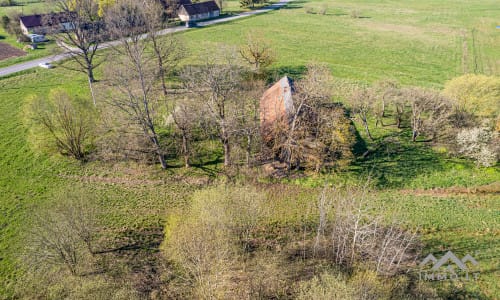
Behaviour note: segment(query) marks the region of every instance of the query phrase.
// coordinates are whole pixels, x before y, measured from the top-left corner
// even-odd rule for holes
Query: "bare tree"
[[[349,100],[349,103],[351,107],[353,112],[358,118],[362,123],[366,133],[370,140],[374,140],[369,129],[368,119],[373,110],[373,108],[376,98],[374,91],[371,88],[361,87],[354,91]]]
[[[443,130],[447,122],[451,112],[451,105],[449,100],[443,97],[437,92],[416,88],[405,89],[405,93],[410,102],[411,108],[412,141],[415,142],[418,136],[425,135],[432,140],[436,138],[438,133]]]
[[[194,99],[185,98],[185,99],[175,102],[175,106],[172,110],[171,116],[174,123],[180,134],[181,140],[181,153],[184,159],[184,165],[187,169],[190,165],[190,160],[192,152],[191,144],[194,132],[197,127],[201,126],[201,122],[204,117],[204,111],[200,104]]]
[[[332,78],[330,70],[324,65],[312,64],[308,66],[308,71],[302,80],[298,81],[294,86],[295,92],[293,96],[294,106],[285,123],[277,122],[275,142],[274,150],[279,152],[280,159],[286,163],[289,171],[293,165],[298,169],[303,161],[312,166],[318,173],[327,161],[333,161],[341,155],[347,155],[352,141],[352,134],[349,121],[346,117],[343,108],[332,103]]]
[[[108,86],[110,91],[106,97],[106,101],[111,105],[119,109],[135,124],[141,128],[142,133],[148,140],[163,169],[167,167],[162,145],[162,137],[158,132],[158,122],[160,110],[165,107],[165,99],[159,86],[160,71],[158,67],[158,57],[151,50],[152,40],[141,35],[144,31],[146,26],[146,14],[139,4],[132,1],[123,1],[114,6],[106,15],[107,26],[111,36],[121,41],[113,47],[115,54],[114,65],[107,69]]]
[[[332,257],[336,264],[351,268],[360,260],[372,262],[372,266],[377,273],[385,275],[392,275],[402,271],[406,265],[413,263],[418,255],[417,251],[420,245],[416,230],[403,230],[404,224],[395,218],[389,222],[384,222],[383,216],[374,212],[375,205],[370,195],[370,190],[366,187],[362,188],[349,188],[345,189],[325,188],[319,198],[319,211],[320,222],[318,228],[315,246],[315,252],[318,256],[323,250],[323,254]]]
[[[376,83],[374,88],[377,95],[377,99],[374,104],[373,110],[375,115],[377,119],[376,122],[377,127],[379,123],[384,127],[383,119],[386,115],[386,108],[391,101],[399,91],[399,87],[398,83],[392,80],[384,80]]]
[[[187,51],[179,39],[179,38],[172,34],[161,35],[161,31],[168,26],[168,19],[161,3],[154,1],[145,1],[141,7],[144,15],[145,38],[150,40],[151,46],[156,57],[156,61],[158,69],[158,74],[161,81],[162,89],[164,95],[167,95],[166,76],[177,66],[181,59],[185,57]]]
[[[269,42],[262,37],[264,33],[255,31],[250,31],[247,35],[246,42],[241,46],[239,51],[242,58],[252,66],[256,72],[260,72],[262,68],[264,68],[272,64],[275,60],[275,56]]]
[[[93,134],[95,122],[93,110],[84,103],[80,103],[64,92],[55,90],[57,91],[52,91],[48,99],[43,99],[39,98],[35,99],[31,106],[32,119],[43,127],[51,136],[60,152],[71,156],[79,160],[84,160],[87,154]]]
[[[28,268],[39,270],[45,270],[55,266],[63,266],[73,275],[78,275],[79,267],[83,265],[86,256],[93,253],[92,243],[97,231],[97,227],[96,212],[93,200],[80,189],[78,188],[72,191],[66,191],[57,196],[56,200],[57,204],[49,209],[47,208],[35,216],[28,239],[25,263]]]
[[[408,112],[408,107],[409,105],[408,100],[405,94],[400,90],[395,90],[389,95],[389,100],[393,107],[393,113],[397,128],[401,128],[402,126],[403,119],[404,119]]]
[[[222,49],[217,54],[205,58],[205,62],[198,66],[187,66],[183,71],[181,75],[185,87],[192,95],[205,102],[209,114],[217,125],[218,136],[223,147],[224,157],[224,166],[228,167],[231,163],[231,128],[233,120],[231,120],[230,107],[235,105],[237,98],[237,92],[240,85],[242,73],[242,68],[238,65],[235,52],[227,49]]]
[[[311,110],[318,104],[331,97],[331,92],[329,86],[331,82],[331,74],[326,66],[310,64],[307,73],[303,80],[299,81],[295,86],[296,92],[294,98],[294,105],[292,113],[288,117],[289,124],[286,129],[286,136],[282,145],[280,145],[281,151],[281,157],[287,164],[290,170],[292,162],[294,160],[299,168],[303,146],[298,140],[304,140],[308,134],[308,120],[314,112]]]
[[[259,121],[259,100],[264,90],[264,83],[261,81],[249,81],[243,84],[238,103],[235,107],[235,129],[235,135],[240,139],[240,144],[245,151],[245,157],[246,165],[249,167],[251,163],[252,153],[258,138],[260,126]]]
[[[68,25],[64,28],[57,26],[51,26],[53,21],[54,16],[50,14],[44,21],[49,27],[54,29],[53,35],[58,45],[66,52],[70,54],[71,60],[75,62],[77,67],[67,66],[68,68],[85,73],[87,75],[89,86],[94,104],[96,104],[93,86],[95,79],[94,71],[104,60],[97,60],[97,53],[99,46],[104,40],[106,36],[102,19],[98,14],[98,6],[96,1],[92,0],[56,0],[56,7],[63,14],[57,18],[64,18]]]

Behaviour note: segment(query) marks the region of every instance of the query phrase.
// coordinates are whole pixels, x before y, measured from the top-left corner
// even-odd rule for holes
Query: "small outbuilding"
[[[264,93],[260,101],[260,123],[262,136],[265,141],[269,141],[274,137],[273,133],[276,126],[288,126],[289,119],[293,113],[294,107],[292,95],[293,95],[293,82],[289,77],[285,76],[277,82]]]
[[[220,9],[215,1],[209,1],[205,2],[202,2],[190,4],[185,4],[181,5],[178,11],[178,15],[181,21],[187,22],[191,22],[218,17],[220,14]]]

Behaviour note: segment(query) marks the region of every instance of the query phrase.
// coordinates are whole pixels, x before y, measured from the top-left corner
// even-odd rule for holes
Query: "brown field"
[[[5,43],[0,42],[0,60],[2,60],[13,57],[24,56],[26,53],[23,51],[17,48],[11,46]]]

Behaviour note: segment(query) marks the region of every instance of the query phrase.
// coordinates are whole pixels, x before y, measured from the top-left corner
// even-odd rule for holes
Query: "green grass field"
[[[278,59],[274,67],[281,74],[285,73],[294,74],[299,73],[307,63],[313,61],[324,62],[330,65],[334,76],[357,81],[371,82],[386,78],[393,78],[407,85],[419,85],[440,87],[447,80],[464,73],[475,72],[496,75],[500,75],[500,54],[498,50],[500,35],[495,27],[498,23],[498,16],[500,9],[495,1],[421,1],[417,2],[411,1],[293,1],[287,8],[261,16],[188,32],[184,36],[195,53],[203,51],[220,43],[238,46],[243,43],[247,32],[254,29],[272,42]],[[308,7],[317,9],[326,4],[328,8],[326,15],[305,13]],[[359,11],[361,18],[354,18],[350,15],[352,11]]]
[[[500,32],[496,27],[500,10],[497,1],[379,1],[296,1],[283,10],[225,24],[194,30],[181,34],[193,57],[212,47],[222,44],[238,45],[244,42],[245,33],[255,28],[271,41],[276,51],[277,62],[272,66],[278,74],[300,75],[308,61],[326,62],[337,78],[371,83],[382,78],[395,78],[405,85],[441,87],[446,80],[470,71],[500,76]],[[30,147],[29,134],[24,122],[23,105],[29,95],[47,95],[51,89],[62,88],[71,94],[88,96],[86,79],[80,74],[59,67],[52,70],[34,70],[0,80],[0,198],[0,298],[8,298],[22,273],[15,264],[23,247],[23,235],[28,229],[29,220],[36,210],[53,205],[53,195],[78,185],[90,193],[99,195],[104,216],[103,223],[111,243],[118,247],[127,242],[145,239],[150,251],[159,246],[165,213],[184,204],[192,192],[200,187],[197,178],[206,178],[219,169],[220,165],[211,166],[210,172],[199,169],[186,172],[176,168],[163,172],[158,168],[125,164],[116,166],[97,163],[81,165],[60,156],[50,156]],[[479,282],[465,286],[472,291],[480,291],[493,300],[500,296],[498,281],[500,274],[500,199],[499,195],[451,194],[430,195],[414,191],[434,188],[463,187],[472,188],[500,181],[500,167],[477,168],[469,161],[449,158],[424,146],[407,143],[384,149],[369,159],[357,161],[343,172],[290,180],[290,184],[319,188],[326,181],[339,185],[354,183],[371,176],[389,216],[392,210],[403,212],[409,225],[421,225],[426,252],[441,254],[450,248],[460,255],[470,253],[480,262],[482,275]],[[318,11],[325,2],[329,6],[326,15],[305,13],[308,6]],[[375,129],[375,137],[383,137],[387,132]],[[352,11],[356,11],[362,18],[351,18]]]

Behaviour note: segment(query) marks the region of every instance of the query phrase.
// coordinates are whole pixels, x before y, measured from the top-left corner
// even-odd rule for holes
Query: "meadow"
[[[500,9],[495,1],[359,1],[295,1],[282,10],[221,25],[191,30],[179,35],[187,44],[190,56],[185,63],[192,61],[207,49],[226,44],[236,46],[243,44],[247,31],[255,30],[271,41],[277,58],[272,68],[276,76],[300,77],[309,61],[327,62],[336,78],[350,82],[372,83],[380,79],[393,78],[406,85],[441,88],[447,80],[468,72],[500,76],[500,36],[495,27]],[[30,230],[30,222],[37,211],[52,207],[59,195],[77,187],[99,199],[103,232],[99,242],[137,273],[134,284],[147,279],[150,266],[157,257],[163,234],[167,214],[187,204],[194,191],[203,189],[213,181],[221,181],[222,164],[207,164],[187,170],[175,167],[162,172],[158,166],[129,163],[112,164],[95,162],[81,164],[59,155],[46,153],[34,147],[24,113],[26,99],[31,95],[47,96],[51,89],[60,88],[75,96],[89,97],[86,79],[83,75],[60,67],[50,70],[32,70],[0,80],[0,217],[0,298],[9,298],[15,290],[17,282],[24,276],[23,270],[18,268],[19,254],[23,251],[25,234]],[[315,207],[315,197],[325,183],[340,186],[358,184],[370,178],[375,188],[380,207],[387,216],[395,213],[402,214],[408,226],[420,226],[426,253],[443,254],[449,249],[462,256],[469,252],[481,263],[480,281],[464,284],[471,296],[495,299],[500,295],[500,199],[496,183],[500,182],[500,167],[478,168],[470,161],[454,158],[422,144],[408,143],[390,145],[367,158],[357,160],[344,170],[328,174],[310,175],[278,182],[263,180],[254,184],[266,186],[271,194],[281,184],[292,187],[277,199],[276,212],[296,211],[297,215],[290,214],[291,222],[301,219],[302,201],[309,201],[306,207]],[[376,140],[394,133],[392,129],[377,128],[373,131]],[[492,185],[493,193],[482,193],[475,190]],[[307,195],[297,194],[294,186],[311,192]],[[327,4],[326,15],[314,13]],[[168,162],[172,166],[181,165],[177,160]],[[103,65],[96,76],[101,78]]]
[[[208,28],[193,30],[183,35],[193,52],[200,52],[221,43],[237,46],[242,44],[247,33],[253,30],[272,42],[278,60],[273,66],[278,74],[300,74],[308,62],[314,61],[327,63],[331,68],[334,76],[345,79],[370,83],[386,78],[393,78],[404,84],[431,87],[441,87],[445,81],[465,73],[481,73],[492,75],[500,75],[500,55],[497,51],[500,37],[496,28],[499,9],[495,1],[421,1],[417,3],[410,1],[293,1],[284,9],[264,15]],[[322,15],[315,13],[322,7],[327,7],[326,14]],[[360,15],[356,18],[351,17],[351,12],[356,12]],[[309,8],[313,8],[313,13],[307,13]]]

